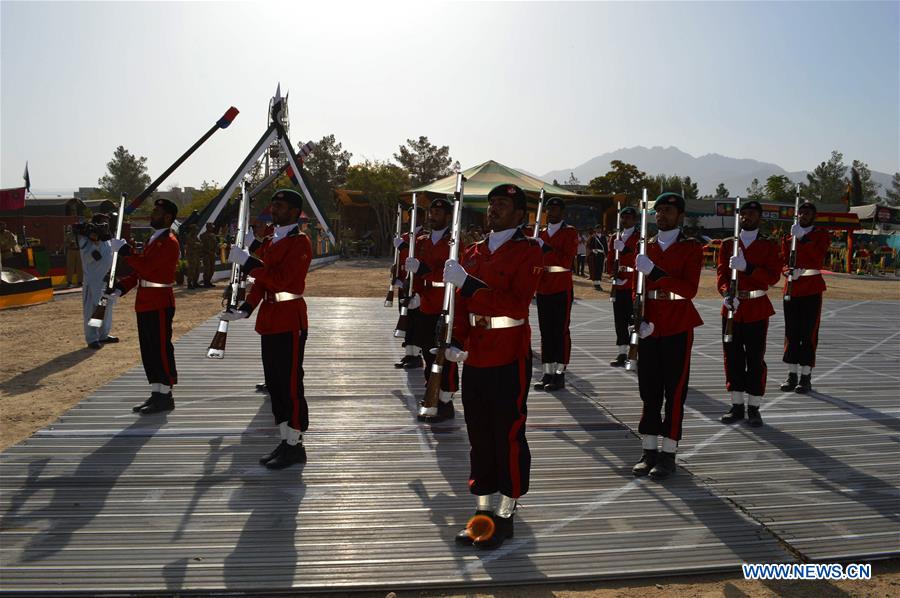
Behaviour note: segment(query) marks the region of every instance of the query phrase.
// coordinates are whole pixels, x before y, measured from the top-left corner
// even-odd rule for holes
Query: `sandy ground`
[[[115,309],[112,333],[122,341],[97,350],[86,348],[83,336],[80,292],[55,297],[53,302],[38,306],[0,311],[0,450],[19,442],[53,421],[92,392],[140,362],[133,310],[133,293],[121,299]],[[577,598],[665,596],[675,594],[682,596],[806,596],[820,598],[835,596],[879,596],[900,595],[900,559],[874,564],[875,578],[869,582],[818,582],[814,583],[748,582],[733,576],[693,576],[644,581],[598,582],[587,584],[559,584],[467,593],[427,593],[426,596],[482,596],[542,598],[552,596]],[[309,273],[306,296],[384,297],[388,288],[387,260],[343,260]],[[869,280],[850,276],[828,276],[826,299],[869,300],[900,300],[900,280],[894,278]],[[182,288],[176,291],[177,310],[174,322],[175,339],[221,310],[222,285],[214,289],[188,291]],[[589,280],[576,277],[576,299],[604,298],[605,293],[594,291]],[[699,298],[717,298],[713,271],[704,270]]]

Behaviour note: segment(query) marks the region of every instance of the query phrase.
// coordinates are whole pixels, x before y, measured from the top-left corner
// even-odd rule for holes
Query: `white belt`
[[[160,283],[149,281],[144,280],[140,280],[138,286],[148,288],[170,288],[174,286],[174,283]]]
[[[652,290],[647,292],[647,299],[660,300],[685,300],[686,298],[671,292],[660,291],[656,290]]]
[[[445,283],[441,282],[425,281],[424,284],[426,288],[430,287],[435,288],[441,288],[445,287]]]
[[[274,293],[266,293],[265,300],[269,302],[281,302],[295,300],[303,298],[303,294],[296,294],[288,292],[278,292]]]
[[[551,273],[555,273],[570,272],[570,269],[564,268],[560,266],[545,266],[544,271]]]
[[[525,319],[518,319],[502,316],[494,317],[475,314],[469,314],[469,322],[471,326],[487,329],[495,329],[510,328],[520,326],[525,323]]]
[[[767,291],[763,290],[754,290],[752,291],[738,291],[738,299],[753,299],[767,296]]]
[[[800,277],[817,275],[821,274],[821,271],[817,269],[805,269],[800,271]]]
[[[635,271],[635,269],[631,267],[622,266],[619,268],[619,272],[631,273]]]

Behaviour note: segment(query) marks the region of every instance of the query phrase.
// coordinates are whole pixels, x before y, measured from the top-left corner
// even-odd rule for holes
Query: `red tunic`
[[[638,247],[640,238],[639,232],[636,228],[632,233],[625,241],[625,249],[619,253],[619,266],[620,270],[618,274],[614,276],[615,254],[614,243],[616,239],[616,235],[610,235],[608,241],[608,246],[610,249],[606,257],[606,271],[609,276],[625,281],[624,285],[614,285],[616,290],[630,290],[634,288],[637,272],[634,270],[636,257],[639,251]],[[623,272],[622,268],[631,268],[632,272]]]
[[[150,287],[138,286],[140,279],[149,282],[173,285],[175,281],[175,274],[180,254],[180,247],[176,237],[170,232],[166,232],[146,245],[142,253],[125,256],[125,260],[133,270],[131,274],[120,279],[117,285],[124,294],[136,286],[138,287],[135,303],[135,312],[144,312],[160,310],[175,306],[173,287]]]
[[[304,299],[274,302],[274,294],[280,292],[302,295],[305,289],[305,280],[312,258],[312,247],[309,237],[295,228],[284,238],[273,244],[271,237],[265,239],[257,252],[258,259],[250,258],[243,268],[255,281],[247,298],[247,303],[253,308],[260,306],[255,329],[260,334],[273,334],[308,329],[306,304]]]
[[[454,338],[470,353],[465,364],[475,367],[492,367],[506,365],[528,356],[531,349],[531,330],[528,323],[529,307],[543,272],[543,254],[539,245],[519,230],[492,254],[486,240],[473,244],[465,252],[460,262],[470,276],[457,294],[454,325]],[[469,325],[469,313],[484,316],[502,316],[525,320],[524,325],[508,328],[488,329]]]
[[[441,312],[443,308],[444,286],[434,287],[433,283],[443,284],[443,272],[445,263],[449,257],[450,247],[449,242],[451,235],[449,226],[436,244],[432,244],[431,233],[420,234],[416,239],[416,245],[415,258],[419,260],[420,266],[419,272],[414,276],[414,291],[419,294],[421,300],[420,311],[425,314],[436,314]]]
[[[830,244],[830,234],[825,230],[814,227],[811,231],[798,240],[796,248],[796,255],[795,268],[821,270]],[[802,276],[792,284],[792,296],[805,296],[819,294],[826,290],[826,284],[821,274],[807,276]],[[783,272],[787,273],[789,269],[788,265],[792,235],[786,235],[782,240]],[[787,289],[787,283],[785,279],[784,293]]]
[[[775,241],[759,236],[746,248],[742,240],[739,246],[748,264],[748,271],[738,273],[738,292],[765,290],[779,281],[782,262],[779,248]],[[734,315],[734,322],[753,322],[766,319],[776,314],[768,296],[755,298],[740,298],[739,308]],[[724,239],[718,254],[717,269],[717,288],[723,296],[728,292],[731,276],[729,261],[733,253],[733,238]],[[724,317],[728,314],[723,305],[721,313]]]
[[[571,269],[576,255],[579,242],[579,236],[576,228],[563,222],[560,227],[551,238],[546,228],[539,233],[539,238],[544,241],[544,254],[543,258],[544,272],[541,278],[536,292],[543,295],[555,294],[573,289],[573,281]],[[565,268],[565,272],[552,272],[547,269],[552,267]]]
[[[654,323],[653,337],[670,336],[684,332],[704,324],[692,301],[697,293],[703,258],[702,247],[696,240],[687,238],[680,233],[677,240],[664,252],[654,236],[647,243],[647,254],[657,267],[651,275],[645,276],[645,291],[657,290],[674,293],[685,298],[681,300],[661,300],[647,299],[645,306],[645,320]],[[662,276],[656,279],[657,271],[662,271]]]

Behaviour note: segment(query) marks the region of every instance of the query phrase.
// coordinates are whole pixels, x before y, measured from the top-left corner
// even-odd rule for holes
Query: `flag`
[[[24,173],[23,177],[25,182],[25,190],[30,193],[30,178],[28,170],[28,164],[26,160],[26,164]]]
[[[19,187],[21,188],[0,189],[0,210],[16,210],[24,208],[25,200],[26,187]]]

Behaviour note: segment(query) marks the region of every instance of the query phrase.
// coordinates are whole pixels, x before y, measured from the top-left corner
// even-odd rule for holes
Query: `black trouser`
[[[303,330],[261,335],[261,350],[266,386],[271,399],[272,409],[276,425],[287,421],[289,427],[302,432],[307,430],[309,425],[308,408],[304,393],[303,377],[304,379],[303,360],[308,332]]]
[[[597,282],[601,281],[606,261],[605,253],[594,254],[592,253],[590,258],[592,261],[593,268],[591,268],[591,280]]]
[[[790,301],[784,301],[785,335],[783,362],[791,364],[814,367],[823,298],[822,293],[800,297],[792,296]]]
[[[583,254],[579,254],[576,258],[576,274],[583,276],[585,267],[586,260],[586,256]]]
[[[643,406],[639,427],[639,432],[644,435],[661,435],[676,441],[681,440],[684,405],[688,389],[691,351],[694,333],[692,329],[686,332],[664,337],[649,337],[639,340],[638,370],[639,390]],[[661,417],[661,410],[664,406],[665,417]]]
[[[541,336],[541,355],[542,363],[551,363],[568,364],[571,351],[570,322],[571,308],[573,300],[573,293],[572,288],[559,293],[536,295],[539,324]]]
[[[413,344],[420,347],[426,365],[424,372],[426,385],[430,375],[430,370],[436,356],[429,351],[436,346],[435,330],[441,314],[427,314],[418,309],[409,314],[416,313],[415,318],[413,338]],[[458,363],[447,361],[441,373],[441,390],[448,392],[456,392],[459,387],[459,368]]]
[[[629,345],[630,339],[629,328],[633,320],[634,307],[631,288],[623,290],[616,290],[613,305],[614,319],[614,323],[616,335],[616,345],[619,346]]]
[[[137,324],[141,358],[148,382],[174,386],[177,382],[177,372],[172,341],[172,324],[175,311],[175,306],[164,309],[144,312],[137,312]]]
[[[733,322],[733,337],[731,343],[723,343],[726,380],[726,390],[733,392],[746,392],[751,395],[762,397],[765,392],[767,372],[767,367],[764,359],[766,347],[766,341],[768,325],[768,318],[753,322]],[[722,316],[723,336],[726,327],[727,317]]]
[[[529,487],[531,456],[525,433],[527,413],[527,396],[531,381],[532,359],[530,355],[503,366],[478,368],[467,364],[463,370],[463,402],[470,447],[470,467],[469,490],[476,495],[485,495],[499,492],[512,498],[517,498],[526,493]]]

